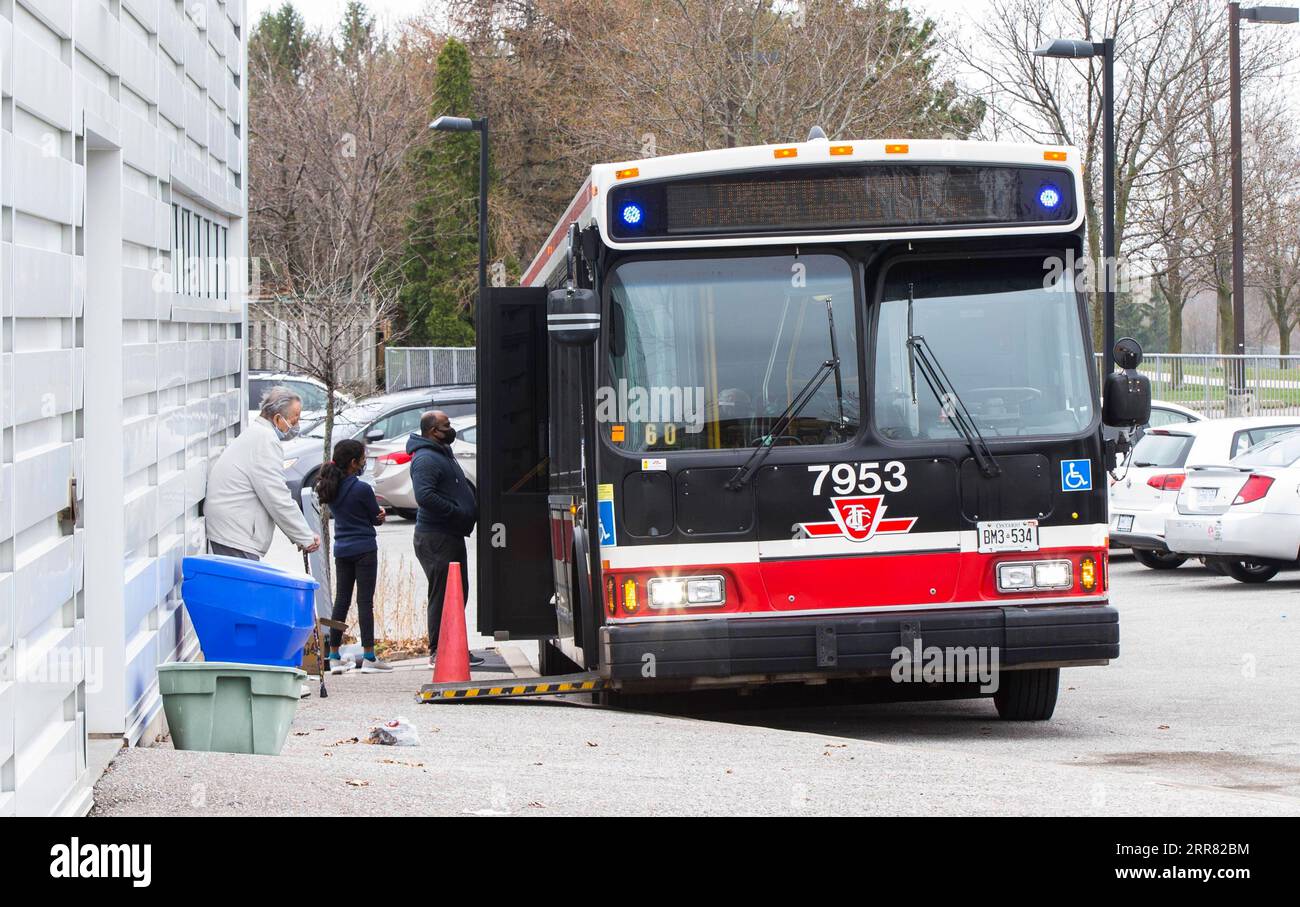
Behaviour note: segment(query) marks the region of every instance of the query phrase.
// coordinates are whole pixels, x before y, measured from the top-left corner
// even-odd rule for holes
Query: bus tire
[[[1225,559],[1222,564],[1226,574],[1239,582],[1249,584],[1258,584],[1266,582],[1276,576],[1279,571],[1278,567],[1272,564],[1247,560],[1233,560]]]
[[[1170,552],[1163,552],[1133,548],[1133,553],[1136,560],[1145,567],[1155,570],[1170,570],[1178,568],[1187,560],[1186,556]]]
[[[1013,721],[1041,721],[1050,719],[1053,715],[1058,695],[1060,668],[1017,670],[1001,672],[998,689],[994,694],[994,702],[1001,719]]]

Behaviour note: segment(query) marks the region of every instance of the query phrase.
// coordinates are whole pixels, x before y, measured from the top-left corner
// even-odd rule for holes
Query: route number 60
[[[888,478],[882,478],[880,462],[865,462],[858,464],[846,463],[811,465],[807,469],[816,475],[813,490],[814,497],[821,495],[824,482],[829,476],[834,493],[841,496],[855,492],[870,494],[881,491],[900,492],[907,487],[905,465],[899,461],[890,461],[884,464],[884,472]]]

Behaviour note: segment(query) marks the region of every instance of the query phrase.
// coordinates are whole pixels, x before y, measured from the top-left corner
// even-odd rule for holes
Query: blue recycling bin
[[[206,661],[292,667],[301,664],[303,649],[315,626],[314,596],[318,583],[310,577],[288,573],[268,565],[240,558],[215,555],[200,555],[183,558],[182,598],[193,622]]]

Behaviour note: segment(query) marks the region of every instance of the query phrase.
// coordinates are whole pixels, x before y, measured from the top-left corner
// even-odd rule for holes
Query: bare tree
[[[268,55],[250,61],[250,79],[256,87],[257,102],[250,112],[250,247],[266,268],[262,283],[281,299],[302,299],[325,288],[349,287],[347,298],[364,309],[363,320],[373,328],[386,322],[375,303],[385,295],[379,283],[394,267],[407,207],[406,168],[408,154],[427,124],[424,106],[431,68],[427,53],[407,35],[390,44],[386,36],[374,30],[337,43],[318,33],[310,43],[297,76],[287,79]],[[375,345],[371,342],[353,352],[368,362],[373,386]],[[325,371],[326,363],[299,360],[302,367]]]
[[[1032,50],[1054,38],[1116,39],[1115,118],[1117,141],[1115,236],[1120,260],[1168,255],[1158,247],[1167,237],[1163,225],[1142,219],[1143,197],[1187,189],[1169,180],[1168,168],[1182,165],[1181,144],[1217,138],[1217,119],[1227,96],[1227,15],[1221,2],[1210,0],[994,0],[976,30],[979,36],[952,50],[987,91],[994,114],[988,121],[1005,135],[1070,144],[1081,148],[1085,175],[1084,204],[1089,221],[1088,252],[1094,263],[1100,260],[1102,125],[1104,105],[1101,62],[1094,57],[1077,68],[1066,62],[1033,57]],[[1245,44],[1242,72],[1246,84],[1287,58],[1280,36],[1260,33]],[[1093,335],[1100,340],[1102,312],[1093,287]],[[1162,206],[1154,203],[1146,211],[1159,211]]]
[[[493,118],[495,175],[493,219],[500,246],[531,257],[594,161],[615,161],[757,143],[804,140],[811,125],[821,125],[832,138],[968,136],[982,114],[982,103],[959,96],[958,88],[935,69],[931,24],[914,20],[906,9],[885,0],[817,0],[783,4],[764,0],[457,0],[451,4],[453,28],[472,52],[481,109]]]
[[[1285,356],[1291,353],[1291,335],[1300,324],[1300,149],[1289,123],[1281,117],[1252,116],[1245,162],[1251,175],[1247,187],[1249,207],[1255,216],[1247,222],[1247,281],[1261,296],[1265,310],[1276,328],[1280,354]],[[1284,359],[1280,366],[1287,368],[1290,363]]]
[[[400,310],[396,282],[390,278],[385,259],[376,259],[363,272],[346,249],[332,243],[329,234],[322,229],[314,241],[302,244],[315,266],[292,281],[284,283],[269,308],[271,318],[285,342],[285,348],[273,354],[283,369],[319,380],[327,388],[322,443],[324,462],[331,459],[336,407],[336,391],[343,387],[342,368],[362,351],[373,348],[379,331],[390,332]],[[329,539],[328,506],[322,505],[322,540],[328,551]],[[324,559],[327,579],[329,575],[329,558]]]

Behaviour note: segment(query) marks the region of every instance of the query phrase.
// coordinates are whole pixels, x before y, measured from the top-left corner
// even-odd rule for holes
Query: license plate
[[[1012,521],[997,521],[977,522],[978,549],[979,553],[987,553],[1011,551],[1035,551],[1039,549],[1038,520],[1016,520]]]
[[[1197,495],[1197,503],[1202,505],[1207,504],[1212,504],[1216,499],[1218,495],[1218,488],[1212,487],[1199,487],[1196,489]]]
[[[1134,515],[1118,515],[1117,520],[1117,531],[1122,532],[1126,532],[1131,531],[1134,520]]]

